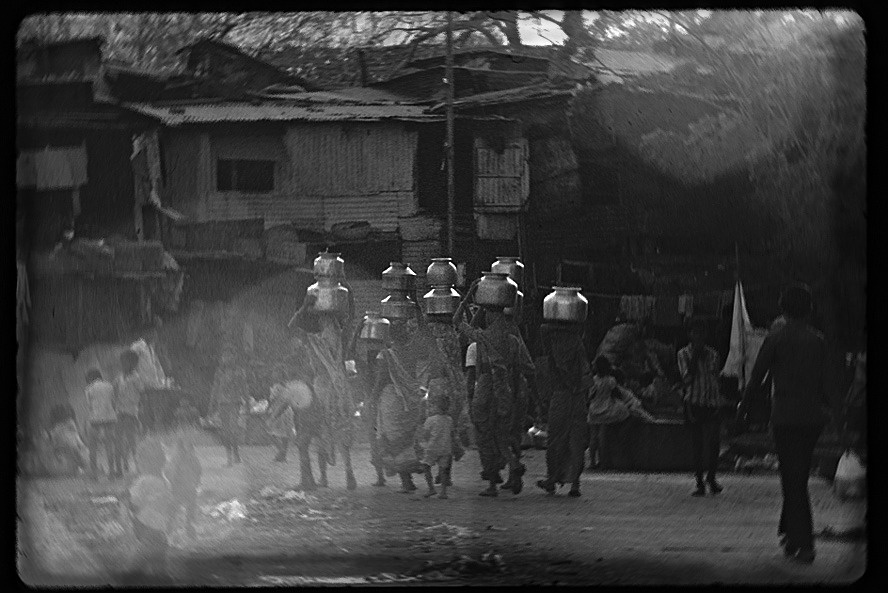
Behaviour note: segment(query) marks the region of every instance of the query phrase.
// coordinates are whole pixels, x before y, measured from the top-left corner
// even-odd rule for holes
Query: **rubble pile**
[[[491,550],[475,558],[467,555],[459,555],[444,561],[427,561],[420,567],[406,573],[407,577],[414,577],[420,580],[427,581],[446,580],[464,577],[475,577],[487,575],[497,575],[506,573],[508,568],[500,555]]]
[[[625,374],[626,386],[638,396],[649,410],[681,411],[681,399],[676,352],[672,346],[643,336],[641,329],[637,324],[624,323],[616,325],[607,332],[596,352],[596,356],[604,356]]]

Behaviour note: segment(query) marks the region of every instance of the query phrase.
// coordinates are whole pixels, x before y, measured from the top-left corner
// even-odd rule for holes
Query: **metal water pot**
[[[520,287],[523,282],[524,266],[518,257],[508,256],[497,256],[497,260],[491,265],[491,272],[503,272],[508,273],[511,279]]]
[[[382,316],[388,319],[410,319],[415,317],[417,304],[405,294],[401,292],[394,292],[381,301],[381,308]]]
[[[306,295],[314,295],[316,299],[314,307],[314,311],[345,314],[348,312],[348,289],[341,285],[339,281],[333,277],[319,277],[317,282],[308,287],[306,291]]]
[[[368,311],[362,321],[362,327],[359,336],[359,338],[365,341],[376,342],[388,342],[390,334],[390,324],[389,320],[381,316],[376,312]]]
[[[427,269],[426,274],[426,281],[427,285],[435,287],[442,286],[451,286],[456,284],[458,277],[457,268],[452,262],[452,258],[432,258],[431,263]]]
[[[505,308],[514,306],[518,290],[517,284],[509,277],[508,273],[502,272],[485,272],[478,286],[474,297],[475,303],[483,306],[500,307]]]
[[[344,277],[344,262],[339,253],[322,252],[318,254],[318,257],[314,260],[313,271],[316,278],[325,277],[339,278]]]
[[[440,314],[453,314],[459,305],[461,298],[460,294],[449,285],[439,285],[434,287],[423,296],[427,314],[433,315]]]
[[[553,287],[553,292],[546,296],[543,301],[543,318],[547,321],[555,321],[581,323],[586,320],[588,311],[588,300],[580,292],[581,288],[571,287]]]
[[[398,262],[390,262],[390,267],[385,270],[382,274],[382,282],[385,289],[392,291],[405,291],[410,292],[415,290],[416,273],[406,264]]]

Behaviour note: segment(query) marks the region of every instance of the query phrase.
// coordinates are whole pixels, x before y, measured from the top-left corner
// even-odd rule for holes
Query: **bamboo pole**
[[[446,148],[447,176],[447,252],[449,257],[454,257],[455,243],[455,210],[454,163],[454,113],[453,109],[454,95],[453,64],[453,39],[452,12],[448,10],[447,15],[446,44]]]

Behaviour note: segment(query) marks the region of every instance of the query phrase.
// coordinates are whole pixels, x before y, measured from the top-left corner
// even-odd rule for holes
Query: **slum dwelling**
[[[17,335],[19,342],[19,383],[25,396],[19,399],[24,417],[40,422],[51,404],[67,400],[74,404],[80,420],[85,412],[83,398],[85,364],[99,365],[108,378],[117,372],[117,360],[108,353],[143,336],[148,337],[157,315],[176,308],[183,280],[180,268],[160,243],[158,217],[164,216],[157,192],[160,174],[156,148],[150,141],[157,122],[119,104],[110,90],[120,72],[101,61],[102,38],[87,38],[52,44],[24,43],[17,53],[16,255],[18,272]]]

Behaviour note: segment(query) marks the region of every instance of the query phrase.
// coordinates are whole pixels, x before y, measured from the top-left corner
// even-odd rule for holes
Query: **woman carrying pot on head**
[[[388,320],[378,317],[369,318],[369,313],[362,323],[358,324],[347,349],[347,358],[354,362],[357,375],[353,380],[356,385],[356,399],[362,402],[361,416],[367,431],[371,454],[371,462],[376,472],[377,480],[373,485],[379,487],[386,485],[384,468],[378,435],[378,424],[379,394],[374,391],[374,386],[377,370],[377,358],[385,344],[378,342],[374,339],[364,342],[358,341],[367,324],[388,324]]]
[[[448,402],[447,415],[451,417],[456,436],[453,440],[453,458],[458,461],[465,452],[459,437],[465,432],[464,424],[467,419],[466,408],[467,399],[465,378],[462,371],[462,355],[458,334],[452,323],[452,315],[428,314],[426,326],[430,335],[431,359],[432,364],[428,388],[430,401],[436,398],[442,398]],[[438,484],[442,483],[442,477],[439,473],[435,480]]]
[[[510,447],[520,465],[522,454],[522,440],[527,431],[533,424],[533,420],[540,417],[541,411],[540,403],[531,391],[529,383],[525,376],[519,375],[514,393],[514,405],[515,411],[512,417],[510,433],[511,437]],[[505,320],[504,326],[507,332],[525,343],[515,313],[515,308],[504,308],[503,313]],[[473,315],[471,324],[473,328],[486,327],[486,308],[481,308]],[[511,490],[513,486],[513,481],[511,476],[500,487],[504,490]],[[527,415],[532,412],[536,412],[532,418]]]
[[[351,463],[350,450],[353,439],[353,416],[356,409],[351,387],[347,382],[345,364],[345,351],[349,337],[348,329],[354,314],[354,301],[353,292],[343,278],[339,280],[348,292],[348,310],[345,315],[316,310],[317,297],[308,293],[300,309],[295,313],[289,325],[297,330],[297,335],[308,350],[308,357],[313,376],[312,386],[322,423],[320,448],[323,452],[322,484],[325,480],[326,465],[335,465],[335,451],[337,444],[344,460],[347,488],[353,491],[357,486]]]
[[[553,384],[551,398],[547,406],[548,436],[546,455],[547,479],[536,482],[538,486],[550,494],[554,493],[557,485],[571,484],[569,496],[580,497],[580,478],[583,468],[583,458],[587,443],[587,404],[586,395],[593,382],[583,341],[583,326],[578,324],[554,323],[549,322],[540,327],[543,353],[547,359]]]
[[[534,364],[523,340],[513,334],[501,307],[485,305],[486,329],[477,329],[465,321],[465,314],[469,301],[473,299],[481,281],[475,280],[454,315],[453,322],[459,333],[470,341],[477,342],[477,377],[472,406],[472,417],[477,433],[477,443],[482,464],[483,478],[489,481],[489,487],[479,494],[483,496],[498,496],[497,484],[502,482],[500,471],[508,465],[513,493],[519,494],[523,486],[522,476],[525,470],[512,449],[512,438],[514,419],[517,410],[515,393],[519,385],[519,376],[524,376],[528,380],[532,391],[536,393]]]
[[[417,320],[391,318],[390,341],[378,354],[376,364],[376,378],[371,398],[378,401],[377,433],[382,461],[388,476],[398,475],[401,480],[401,493],[410,493],[417,489],[412,479],[412,474],[423,472],[416,446],[416,435],[425,420],[423,408],[423,394],[418,377],[424,359],[425,341],[418,330]]]

